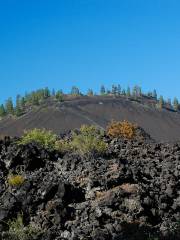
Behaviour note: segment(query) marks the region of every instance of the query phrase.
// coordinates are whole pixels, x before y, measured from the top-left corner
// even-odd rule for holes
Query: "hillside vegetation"
[[[38,106],[42,104],[45,100],[50,98],[56,101],[62,102],[69,97],[87,96],[91,97],[100,95],[101,96],[121,96],[131,98],[137,100],[142,97],[147,97],[155,100],[154,106],[159,109],[166,108],[171,109],[175,111],[179,111],[180,106],[177,97],[174,98],[173,102],[171,102],[171,99],[165,100],[162,95],[158,98],[156,90],[147,93],[143,93],[140,86],[134,86],[132,90],[128,87],[127,89],[123,89],[119,84],[117,86],[113,84],[111,90],[105,88],[102,84],[99,94],[95,94],[92,89],[88,89],[86,95],[81,93],[78,87],[73,86],[69,94],[64,94],[62,90],[55,91],[54,88],[51,92],[47,87],[43,89],[38,89],[38,90],[27,93],[23,96],[17,95],[15,105],[13,102],[12,97],[8,98],[5,104],[0,104],[0,117],[4,117],[8,115],[14,115],[18,117],[26,113],[33,106]]]

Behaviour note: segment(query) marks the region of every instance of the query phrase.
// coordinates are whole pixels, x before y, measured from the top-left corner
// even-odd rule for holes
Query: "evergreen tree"
[[[112,89],[111,93],[114,95],[118,94],[117,93],[117,87],[114,85],[112,85]]]
[[[47,86],[44,90],[44,96],[45,100],[46,98],[50,97],[50,91],[48,87]]]
[[[159,99],[158,106],[161,110],[162,109],[164,105],[164,100],[162,94]]]
[[[173,101],[173,107],[175,111],[177,111],[179,107],[179,102],[177,98],[175,97]]]
[[[88,89],[87,95],[89,96],[93,96],[94,94],[92,89]]]
[[[106,95],[110,95],[111,93],[112,92],[108,89],[106,89]]]
[[[169,97],[167,101],[168,107],[172,107],[172,103],[170,98]]]
[[[58,101],[62,102],[63,100],[63,94],[62,90],[59,90],[57,91],[55,96]]]
[[[1,104],[0,107],[0,117],[4,117],[6,114],[5,108],[3,104]]]
[[[78,88],[75,86],[73,86],[71,90],[71,95],[75,96],[79,96],[80,95],[80,91],[79,88]]]
[[[131,95],[130,87],[128,85],[126,94],[129,98]]]
[[[31,98],[30,102],[34,105],[39,105],[39,98],[36,92],[32,92],[31,96],[30,94],[30,100]]]
[[[56,94],[55,89],[52,89],[52,95],[54,98]]]
[[[133,97],[136,98],[137,98],[137,86],[134,86],[132,92]]]
[[[105,95],[106,91],[104,85],[102,85],[100,91],[100,95]]]
[[[157,93],[155,89],[154,88],[152,95],[153,98],[157,100]]]
[[[16,103],[15,112],[16,116],[18,116],[22,115],[23,112],[21,108],[21,97],[22,96],[18,95],[16,97]]]
[[[26,109],[25,108],[26,100],[25,102],[25,97],[22,97],[20,101],[20,105],[22,110]]]
[[[141,96],[142,94],[142,92],[141,87],[140,87],[136,85],[137,86],[134,86],[132,93],[133,97],[136,98]]]
[[[120,97],[121,93],[121,88],[120,84],[118,84],[117,89],[117,93]]]
[[[8,114],[14,114],[14,108],[12,98],[8,98],[5,105],[5,109]]]
[[[147,94],[148,97],[153,97],[153,93],[149,91]]]
[[[122,91],[122,95],[125,96],[126,96],[126,92],[124,88]]]

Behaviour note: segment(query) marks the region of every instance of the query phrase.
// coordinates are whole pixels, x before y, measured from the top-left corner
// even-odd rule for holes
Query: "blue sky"
[[[141,85],[144,91],[156,88],[158,93],[162,93],[166,98],[176,96],[180,98],[180,22],[180,0],[174,0],[55,0],[32,0],[28,1],[20,0],[0,0],[0,102],[4,101],[7,97],[42,87],[48,86],[51,88],[69,90],[72,85],[76,85],[83,91],[89,88],[93,88],[96,92],[102,83],[109,88],[112,84],[119,83],[125,87],[137,84]]]

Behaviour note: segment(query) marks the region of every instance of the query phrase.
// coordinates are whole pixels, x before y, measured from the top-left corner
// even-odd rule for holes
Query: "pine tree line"
[[[51,98],[55,99],[61,103],[64,99],[64,94],[62,90],[55,91],[54,88],[51,92],[47,87],[45,88],[36,90],[29,93],[27,93],[23,96],[22,96],[18,94],[16,97],[15,105],[13,102],[12,98],[8,98],[5,103],[0,105],[0,117],[3,117],[10,114],[11,115],[19,116],[23,115],[30,106],[36,106],[40,105],[43,101],[51,97]],[[137,99],[143,96],[146,96],[153,99],[157,101],[157,105],[156,103],[157,108],[158,108],[168,107],[173,109],[176,111],[180,110],[180,105],[178,99],[175,97],[173,101],[169,100],[165,101],[162,95],[158,98],[156,90],[147,93],[143,93],[141,87],[140,87],[136,85],[131,90],[128,86],[126,90],[119,85],[121,84],[115,85],[113,84],[111,88],[112,89],[106,89],[104,85],[101,86],[99,94],[95,94],[92,89],[88,89],[87,94],[84,95],[91,96],[97,95],[106,96],[124,96],[130,98]],[[71,89],[70,93],[67,95],[76,96],[84,96],[81,92],[78,87],[74,86]]]

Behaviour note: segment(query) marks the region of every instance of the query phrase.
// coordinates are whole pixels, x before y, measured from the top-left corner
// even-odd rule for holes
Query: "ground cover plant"
[[[12,174],[8,176],[8,184],[11,186],[18,186],[22,185],[25,181],[25,178],[21,175],[12,175]]]
[[[53,149],[55,145],[55,143],[57,139],[57,135],[55,134],[51,131],[44,129],[38,129],[36,128],[32,130],[28,130],[24,132],[24,134],[18,142],[18,144],[27,144],[33,142],[35,142],[41,145],[42,147],[49,148]]]
[[[107,148],[107,144],[103,141],[102,136],[103,136],[103,132],[97,128],[98,127],[92,125],[90,126],[86,125],[82,125],[79,132],[72,132],[72,136],[70,140],[61,140],[56,142],[56,149],[62,152],[66,152],[71,150],[76,152],[82,156],[92,154],[92,153],[97,154],[103,154],[106,152]]]
[[[7,224],[8,226],[8,231],[4,237],[3,236],[3,240],[30,240],[34,239],[41,233],[40,229],[35,229],[37,228],[33,227],[30,225],[25,226],[23,222],[23,215],[19,213],[16,219],[9,220]]]

